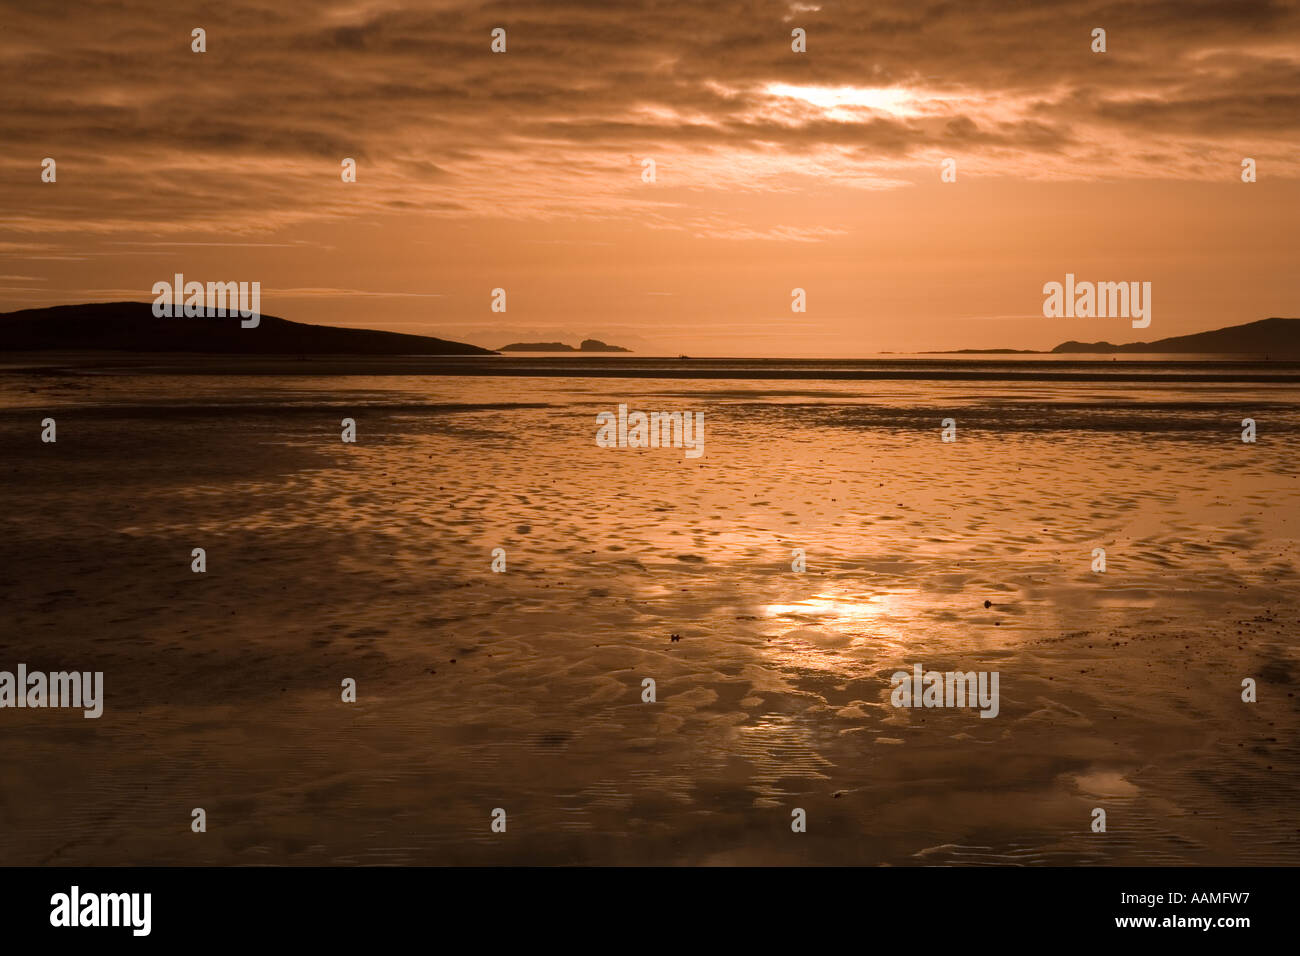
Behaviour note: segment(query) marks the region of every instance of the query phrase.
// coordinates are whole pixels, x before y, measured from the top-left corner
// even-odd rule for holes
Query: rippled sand
[[[0,710],[0,863],[1148,864],[1300,863],[1297,624],[1300,620],[1300,387],[1284,383],[804,381],[362,376],[57,376],[0,376],[0,427],[6,507],[0,520],[0,668],[104,670],[106,711],[98,722],[69,711]],[[889,705],[889,675],[920,661],[928,670],[998,670],[1002,704],[996,720],[969,710],[898,710]],[[704,411],[705,455],[595,447],[595,416],[623,401],[635,409]],[[39,443],[40,418],[57,417],[58,444]],[[208,833],[190,833],[190,808],[207,809]],[[358,444],[338,440],[342,417],[357,419]],[[359,703],[339,702],[342,678],[358,680]],[[1241,418],[1259,421],[1259,442],[1240,442]],[[207,549],[208,573],[190,573],[191,548]],[[1259,681],[1259,703],[1240,701],[1243,677]],[[1092,808],[1107,809],[1108,833],[1090,832]],[[943,417],[958,420],[957,442],[938,440]],[[508,811],[507,833],[489,832],[494,807]],[[808,811],[808,833],[790,832],[794,807]],[[1107,574],[1090,571],[1094,547],[1107,549]],[[658,703],[641,703],[644,677],[657,681]],[[491,573],[491,550],[506,550],[508,572]],[[806,549],[808,572],[791,572],[793,548]]]

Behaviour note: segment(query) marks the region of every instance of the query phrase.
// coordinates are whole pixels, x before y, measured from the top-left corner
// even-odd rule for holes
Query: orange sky
[[[836,355],[967,347],[1046,348],[1068,339],[1148,340],[1276,315],[1300,316],[1300,10],[1294,2],[1004,3],[540,2],[533,3],[251,2],[187,5],[125,1],[117,4],[5,4],[0,42],[0,310],[88,300],[151,299],[150,286],[181,271],[190,279],[261,281],[263,311],[291,319],[427,333],[493,347],[517,340],[601,338],[653,354]],[[1153,324],[1139,331],[1125,319],[1044,319],[1042,285],[1069,272],[1083,279],[1152,282]],[[358,183],[340,181],[342,158],[358,159]],[[1242,157],[1258,161],[1258,183],[1241,182]],[[490,52],[490,31],[507,29],[507,53]],[[41,159],[57,160],[57,183],[40,182]],[[808,312],[791,313],[792,288],[807,290]],[[207,30],[207,53],[190,52],[193,27]],[[494,287],[507,289],[507,313],[489,310]],[[792,28],[807,30],[807,53],[790,51]],[[1107,53],[1091,52],[1093,28],[1107,29]],[[957,183],[940,182],[940,162],[955,159]],[[645,157],[656,160],[657,182],[641,181]]]

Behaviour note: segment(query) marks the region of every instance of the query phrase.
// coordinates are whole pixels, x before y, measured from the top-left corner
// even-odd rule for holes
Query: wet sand
[[[99,721],[65,710],[0,710],[0,864],[1263,864],[1300,862],[1297,625],[1300,621],[1300,382],[1268,380],[1159,381],[1106,368],[1090,378],[848,380],[465,375],[161,374],[137,369],[0,374],[0,444],[7,506],[0,521],[0,668],[103,670],[107,702]],[[1002,698],[996,720],[969,710],[899,710],[889,705],[889,675],[918,661],[933,670],[998,670]],[[643,409],[705,412],[705,454],[595,447],[595,415],[623,403]],[[358,444],[339,441],[342,417],[357,419]],[[58,419],[58,443],[39,442],[44,416]],[[1240,442],[1241,418],[1259,421],[1258,443]],[[1259,703],[1240,701],[1242,677],[1258,680]],[[958,441],[939,442],[942,417],[958,419]],[[207,810],[208,833],[190,833],[191,808]],[[191,548],[207,549],[207,574],[190,572]],[[358,703],[340,702],[342,678],[357,679]],[[1107,809],[1107,833],[1090,832],[1092,808]],[[808,833],[790,832],[794,807],[808,811]],[[494,807],[507,809],[507,833],[489,831]],[[807,549],[807,573],[791,572],[792,548]],[[1107,574],[1091,572],[1093,548],[1107,549]],[[657,681],[658,702],[641,703],[642,678]],[[508,571],[491,573],[491,550],[505,548]]]

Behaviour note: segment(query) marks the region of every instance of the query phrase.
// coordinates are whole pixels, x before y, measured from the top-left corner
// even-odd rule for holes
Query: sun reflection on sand
[[[865,667],[875,667],[880,661],[894,658],[908,642],[905,631],[907,624],[915,615],[916,596],[912,591],[897,590],[868,595],[848,592],[822,593],[792,603],[774,603],[759,606],[761,617],[772,624],[793,626],[775,635],[769,645],[769,656],[787,659],[788,665],[799,669],[857,673]]]

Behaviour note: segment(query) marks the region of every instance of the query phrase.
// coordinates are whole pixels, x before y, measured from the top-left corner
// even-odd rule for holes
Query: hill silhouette
[[[153,315],[151,302],[116,302],[57,306],[0,313],[0,351],[111,350],[142,352],[188,352],[224,354],[478,355],[496,354],[491,350],[433,337],[385,331],[313,325],[262,314],[258,327],[242,329],[238,315],[222,318],[158,318]]]
[[[1140,342],[1117,345],[1107,342],[1086,343],[1075,341],[1066,342],[1054,348],[1052,353],[1103,354],[1130,353],[1198,353],[1278,355],[1300,355],[1300,318],[1273,317],[1245,324],[1204,332],[1166,338],[1149,342]]]

